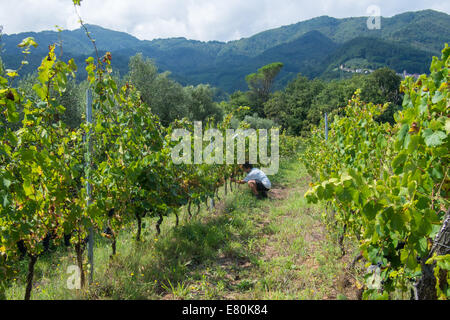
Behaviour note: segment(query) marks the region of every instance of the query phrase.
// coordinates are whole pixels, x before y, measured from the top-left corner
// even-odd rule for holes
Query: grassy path
[[[173,219],[164,223],[161,237],[157,238],[154,231],[154,221],[148,221],[143,234],[144,242],[136,243],[133,238],[135,231],[125,232],[119,236],[118,255],[112,260],[108,259],[112,249],[107,240],[98,241],[95,251],[95,282],[85,293],[67,289],[67,266],[74,264],[75,256],[73,250],[58,249],[38,262],[32,299],[218,299],[357,299],[360,278],[357,271],[346,271],[346,265],[353,259],[350,255],[342,258],[337,243],[337,235],[329,233],[321,221],[322,207],[308,204],[303,196],[310,182],[300,163],[292,162],[283,165],[278,175],[272,178],[274,189],[267,200],[257,200],[244,185],[218,203],[214,214],[202,209],[199,216],[191,221],[184,220],[179,227],[175,228]],[[7,293],[8,299],[23,299],[25,273],[21,272]],[[352,242],[348,241],[349,253],[355,252]],[[22,262],[25,271],[27,261]]]

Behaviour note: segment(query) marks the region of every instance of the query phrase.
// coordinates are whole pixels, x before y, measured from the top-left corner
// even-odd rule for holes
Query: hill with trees
[[[368,30],[366,17],[338,19],[326,16],[320,17],[260,33],[248,38],[227,42],[212,41],[206,42],[177,38],[142,41],[126,33],[109,30],[95,25],[87,25],[101,55],[108,51],[113,55],[112,65],[122,76],[128,73],[128,63],[130,58],[140,52],[145,57],[153,59],[159,70],[171,72],[171,78],[185,85],[207,84],[221,89],[223,93],[231,93],[237,90],[247,90],[245,76],[267,64],[276,61],[283,63],[284,67],[274,87],[281,88],[300,73],[310,78],[320,77],[326,79],[340,78],[340,74],[332,71],[338,65],[357,58],[361,66],[388,67],[400,73],[405,70],[409,73],[425,73],[433,55],[438,55],[443,44],[450,39],[450,15],[432,10],[404,13],[390,18],[381,18],[382,30]],[[64,58],[73,57],[78,65],[83,65],[86,58],[93,55],[93,50],[82,28],[71,31],[50,31],[3,35],[1,56],[6,68],[17,69],[21,63],[21,49],[16,46],[26,37],[34,37],[39,46],[28,56],[29,65],[23,67],[22,74],[32,72],[40,63],[41,56],[45,54],[49,44],[61,43],[58,53]],[[83,77],[84,68],[80,68],[80,78]]]

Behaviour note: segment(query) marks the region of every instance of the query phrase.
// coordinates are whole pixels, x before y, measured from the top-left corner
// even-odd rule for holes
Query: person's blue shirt
[[[243,181],[247,182],[247,183],[252,180],[259,180],[267,189],[271,189],[271,183],[270,181],[264,172],[259,169],[255,168],[253,168],[249,173],[245,179]]]

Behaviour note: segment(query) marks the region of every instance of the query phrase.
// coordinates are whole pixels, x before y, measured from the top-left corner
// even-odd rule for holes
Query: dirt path
[[[336,240],[330,237],[330,233],[320,217],[323,209],[313,205],[306,204],[300,211],[294,210],[287,210],[286,215],[279,217],[278,223],[282,224],[288,221],[296,222],[299,214],[306,223],[299,234],[293,233],[289,235],[288,240],[290,242],[298,241],[299,238],[303,238],[305,246],[305,254],[298,256],[295,265],[304,267],[312,276],[313,282],[299,274],[293,278],[291,284],[296,285],[299,291],[304,290],[313,284],[313,287],[317,287],[321,289],[321,294],[313,297],[325,300],[336,300],[340,295],[352,300],[356,300],[361,298],[360,284],[353,273],[347,267],[352,260],[351,256],[348,254],[342,257],[336,255],[336,245],[332,242]],[[270,197],[279,202],[275,206],[283,207],[294,198],[304,198],[304,194],[308,189],[310,178],[305,179],[300,179],[292,186],[286,188],[274,189]],[[280,234],[274,234],[269,236],[264,252],[264,260],[270,261],[286,257],[278,249],[276,244]],[[326,287],[332,283],[327,281],[326,275],[320,273],[329,271],[326,267],[336,263],[340,268],[335,269],[336,273],[333,277],[332,287]],[[322,259],[331,259],[326,262]]]
[[[351,255],[341,257],[339,248],[336,241],[322,222],[321,216],[323,209],[318,206],[307,204],[304,198],[304,194],[308,188],[309,179],[303,177],[294,181],[277,183],[269,194],[269,199],[261,202],[256,208],[251,208],[247,214],[251,215],[252,229],[252,238],[244,239],[241,234],[239,240],[245,248],[245,254],[238,257],[231,255],[221,254],[213,267],[224,271],[223,281],[226,285],[224,290],[216,298],[223,299],[318,299],[324,300],[345,299],[358,299],[361,293],[358,278],[358,272],[348,271],[346,267],[352,259]],[[217,215],[227,214],[227,202],[220,202],[217,207]],[[200,292],[198,298],[205,295]],[[243,187],[240,192],[245,192]]]

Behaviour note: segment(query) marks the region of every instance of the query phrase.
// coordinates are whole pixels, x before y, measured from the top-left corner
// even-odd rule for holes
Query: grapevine
[[[393,127],[374,121],[387,106],[362,103],[357,92],[346,108],[335,113],[328,142],[324,140],[323,134],[316,129],[309,140],[302,158],[315,181],[305,196],[311,202],[322,200],[328,201],[336,213],[334,218],[347,234],[359,240],[362,256],[372,264],[381,266],[381,288],[366,290],[364,298],[386,298],[397,288],[411,288],[416,291],[416,297],[448,299],[449,295],[448,276],[442,275],[436,279],[439,289],[431,293],[423,293],[425,289],[420,284],[429,273],[428,266],[438,261],[436,268],[448,272],[449,260],[447,245],[435,249],[437,239],[442,239],[441,235],[446,232],[444,221],[449,214],[449,175],[448,171],[449,149],[449,76],[448,72],[450,48],[446,45],[441,59],[433,58],[430,76],[422,75],[418,80],[407,78],[400,89],[405,93],[402,111],[395,115],[396,123]]]

